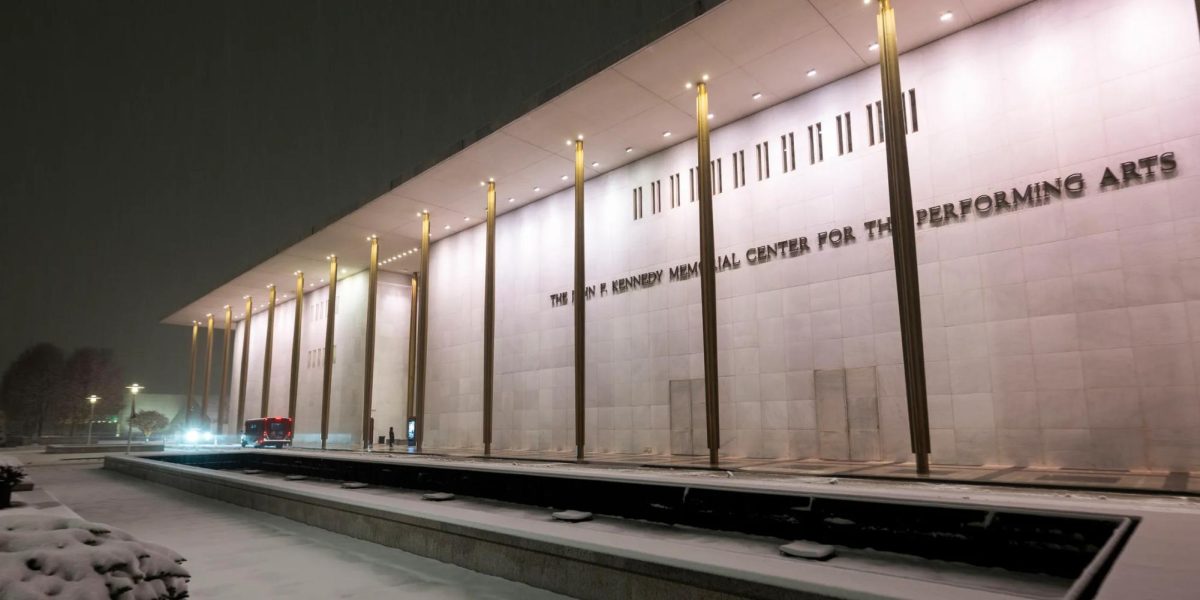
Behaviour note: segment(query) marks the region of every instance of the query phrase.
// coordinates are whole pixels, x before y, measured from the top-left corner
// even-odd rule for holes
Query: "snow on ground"
[[[165,600],[186,598],[188,571],[179,565],[185,560],[180,555],[162,546],[137,540],[127,533],[108,526],[71,517],[31,514],[7,515],[0,511],[0,597],[11,600],[36,600],[53,596],[81,600],[113,596],[131,600]]]
[[[393,549],[321,530],[266,513],[250,510],[100,469],[97,464],[32,467],[31,471],[37,482],[86,519],[118,527],[143,540],[168,546],[187,559],[187,567],[193,576],[188,588],[194,598],[253,598],[321,599],[344,598],[498,599],[540,600],[564,596]]]

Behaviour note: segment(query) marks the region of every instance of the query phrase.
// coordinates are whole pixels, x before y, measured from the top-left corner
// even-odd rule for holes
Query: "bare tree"
[[[31,434],[41,437],[47,424],[51,407],[59,403],[64,394],[63,377],[65,362],[63,351],[53,344],[39,343],[26,349],[6,370],[0,383],[0,409],[6,414],[8,431],[27,435]]]

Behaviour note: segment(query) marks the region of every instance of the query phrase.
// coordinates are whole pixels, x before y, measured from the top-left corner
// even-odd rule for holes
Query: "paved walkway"
[[[185,565],[193,575],[189,588],[194,598],[251,598],[322,599],[345,598],[502,599],[541,600],[563,596],[367,542],[332,533],[269,514],[246,509],[100,469],[95,463],[88,465],[41,466],[29,469],[34,480],[85,519],[117,526],[142,539],[169,546],[189,559]]]

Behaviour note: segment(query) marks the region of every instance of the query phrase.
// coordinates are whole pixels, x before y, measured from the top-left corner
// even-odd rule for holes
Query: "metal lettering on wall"
[[[1086,183],[1083,173],[1072,173],[1066,177],[1029,183],[1023,189],[1015,187],[939,205],[915,210],[917,227],[936,227],[957,223],[973,217],[986,218],[999,214],[1045,206],[1057,199],[1074,198],[1085,195]],[[847,225],[819,232],[810,243],[810,236],[799,236],[746,249],[743,254],[731,253],[719,255],[715,262],[717,272],[739,269],[745,264],[753,266],[772,261],[802,256],[813,251],[834,249],[855,243],[859,238],[853,226]],[[1176,155],[1172,150],[1161,154],[1121,163],[1116,170],[1106,167],[1101,175],[1099,189],[1103,192],[1154,181],[1172,175],[1177,169]],[[584,293],[585,299],[621,294],[658,285],[664,282],[664,268],[586,286]],[[865,221],[862,228],[868,241],[890,237],[891,227],[890,217]],[[683,281],[699,276],[699,261],[694,261],[666,268],[667,281]],[[569,305],[573,300],[573,292],[564,291],[548,295],[552,307]]]

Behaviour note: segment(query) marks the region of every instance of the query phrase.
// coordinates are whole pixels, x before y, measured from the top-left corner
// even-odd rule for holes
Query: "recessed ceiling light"
[[[452,229],[450,225],[445,225],[444,228],[446,230]]]
[[[690,89],[693,87],[693,83],[689,81],[685,83],[685,89]]]
[[[625,149],[625,153],[630,153],[633,151],[633,147],[626,147]]]
[[[703,74],[702,77],[702,81],[703,81],[707,82],[709,79],[709,75],[707,74]]]
[[[509,203],[513,203],[515,200],[516,199],[511,197],[507,199]]]
[[[870,4],[871,0],[863,0],[863,4],[865,5]]]
[[[941,22],[950,22],[953,18],[953,13],[950,11],[946,11],[939,17]]]
[[[752,94],[752,99],[755,100],[760,100],[763,96],[764,95],[760,92],[754,92],[756,93]]]
[[[870,51],[877,51],[879,47],[879,46],[877,42],[873,42],[869,44],[868,49]]]
[[[465,216],[463,220],[466,221],[464,222],[470,221],[470,217],[468,215],[466,218]]]
[[[535,186],[533,189],[534,192],[540,192],[541,189],[540,186]]]
[[[567,175],[563,175],[559,178],[563,181],[567,181],[568,180],[568,176]]]
[[[714,118],[714,114],[712,113],[708,113],[707,118],[710,120]]]
[[[662,133],[662,137],[666,138],[671,136],[673,134],[669,131],[665,131]]]
[[[818,74],[816,69],[811,69],[807,71],[806,75],[809,77],[814,77]]]
[[[593,168],[597,168],[599,167],[599,163],[598,162],[594,162],[590,164]]]

